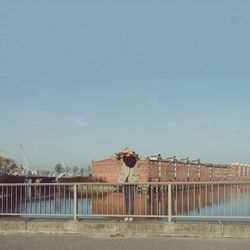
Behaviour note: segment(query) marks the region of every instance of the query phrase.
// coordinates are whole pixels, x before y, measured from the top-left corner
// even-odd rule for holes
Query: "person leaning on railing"
[[[120,169],[118,182],[121,183],[132,183],[131,185],[127,184],[123,186],[125,203],[126,213],[129,217],[125,217],[124,221],[133,221],[133,217],[129,216],[135,214],[135,201],[136,191],[137,185],[133,183],[136,183],[140,181],[139,171],[139,167],[144,161],[141,156],[139,159],[138,153],[137,155],[133,150],[129,148],[125,148],[124,150],[120,152],[115,154],[118,165]]]

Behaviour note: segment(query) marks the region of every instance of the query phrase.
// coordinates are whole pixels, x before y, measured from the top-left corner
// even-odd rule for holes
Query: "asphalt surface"
[[[173,250],[177,249],[192,250],[198,249],[207,250],[236,250],[234,249],[246,250],[250,250],[250,239],[213,238],[171,237],[157,236],[129,237],[122,235],[94,235],[68,234],[0,234],[0,250],[77,250],[81,250],[85,249],[90,250],[132,250],[138,249],[149,250],[155,249],[160,250],[162,249],[167,250]]]

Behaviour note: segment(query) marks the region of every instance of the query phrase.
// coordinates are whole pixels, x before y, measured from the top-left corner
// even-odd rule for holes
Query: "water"
[[[60,199],[53,197],[43,197],[45,198],[40,200],[33,197],[33,198],[26,202],[22,203],[20,211],[35,214],[40,214],[67,215],[73,214],[74,201],[72,197],[65,197],[65,199]],[[92,203],[90,198],[85,198],[81,199],[78,199],[78,210],[77,210],[79,214],[92,214]]]

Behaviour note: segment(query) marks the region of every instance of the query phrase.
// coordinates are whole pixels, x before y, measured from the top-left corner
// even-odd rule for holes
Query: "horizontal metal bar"
[[[178,218],[219,218],[217,219],[221,218],[236,219],[250,219],[250,216],[218,216],[220,215],[216,216],[195,216],[187,215],[189,216],[183,215],[184,216],[180,215],[175,215],[171,217]]]
[[[78,218],[79,216],[90,217],[128,217],[128,214],[122,214],[118,215],[106,214],[105,215],[99,214],[78,214]],[[129,217],[140,218],[168,218],[168,216],[166,215],[159,215],[161,216],[157,215],[129,215]]]
[[[38,214],[30,213],[0,213],[0,215],[7,216],[32,216],[37,217],[41,216],[46,217],[50,217],[54,216],[63,217],[69,216],[73,217],[74,214],[73,213],[71,214],[45,214],[41,213],[43,214],[36,213]]]
[[[193,185],[198,184],[196,185],[207,184],[250,184],[250,180],[242,180],[240,181],[219,181],[191,182],[143,182],[137,183],[139,182],[131,183],[126,182],[122,183],[119,183],[115,182],[111,183],[103,182],[89,182],[69,183],[1,183],[0,186],[33,186],[37,187],[42,186],[64,186],[83,185],[87,185],[91,186],[98,185],[114,185],[118,186],[129,185],[165,185],[169,184],[174,185]]]
[[[72,217],[74,216],[73,212],[72,214],[37,214],[19,213],[0,213],[0,215],[7,216],[5,215],[12,216],[28,216],[41,217],[39,216],[46,217]],[[250,216],[194,216],[188,215],[190,216],[184,215],[185,216],[177,215],[173,215],[170,217],[175,218],[214,218],[221,219],[219,218],[228,219],[250,219]],[[82,213],[76,215],[79,217],[79,216],[86,217],[128,217],[128,215],[126,214],[118,214],[120,215],[112,214],[80,214]],[[168,215],[130,215],[131,217],[138,218],[168,218]]]

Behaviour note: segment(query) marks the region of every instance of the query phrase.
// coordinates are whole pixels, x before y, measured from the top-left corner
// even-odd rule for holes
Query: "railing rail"
[[[24,183],[20,184],[6,183],[0,184],[0,215],[17,216],[44,217],[70,217],[76,220],[82,217],[134,217],[157,218],[165,218],[169,221],[180,218],[213,219],[231,218],[232,219],[250,219],[250,181],[222,181],[218,182],[166,182],[154,183],[150,182],[140,183],[32,183]]]

